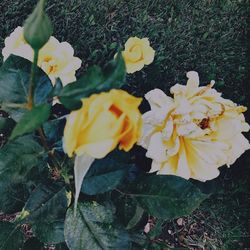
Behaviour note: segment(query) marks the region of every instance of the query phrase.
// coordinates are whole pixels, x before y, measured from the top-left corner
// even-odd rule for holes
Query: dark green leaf
[[[38,165],[44,152],[44,149],[30,136],[24,136],[8,143],[0,149],[0,181],[3,186],[4,182],[5,184],[25,182],[27,180],[27,176],[32,168]]]
[[[129,230],[135,227],[140,221],[141,220],[144,213],[144,209],[143,209],[139,206],[137,206],[135,212],[134,216],[131,218],[126,227],[127,230]]]
[[[67,243],[60,243],[62,244],[57,244],[55,250],[69,250],[69,249],[66,244]]]
[[[65,224],[65,236],[66,242],[70,250],[88,249],[103,250],[113,249],[126,250],[130,248],[129,237],[125,230],[121,228],[118,224],[114,222],[112,211],[107,209],[103,206],[95,202],[89,202],[81,203],[79,202],[78,204],[76,216],[74,216],[73,210],[71,207],[67,212]]]
[[[64,129],[66,121],[66,119],[53,119],[55,120],[51,120],[43,124],[43,129],[48,143],[54,148],[59,149],[57,150],[62,150],[62,141]]]
[[[123,195],[117,192],[116,192],[112,194],[112,200],[114,203],[116,207],[116,213],[117,217],[122,224],[126,227],[127,227],[131,220],[134,218],[138,204],[137,204],[136,200],[127,195]]]
[[[190,182],[182,178],[175,176],[170,176],[152,175],[148,175],[143,177],[131,186],[129,192],[131,196],[135,198],[141,207],[145,209],[148,213],[152,215],[160,218],[171,219],[181,216],[190,214],[194,210],[199,207],[200,203],[208,196],[204,194],[196,187]]]
[[[112,60],[111,62],[107,64],[103,71],[98,66],[94,66],[89,69],[84,76],[77,81],[73,83],[69,84],[65,87],[63,89],[59,94],[60,100],[66,107],[72,109],[76,109],[75,106],[80,105],[79,102],[82,98],[87,97],[94,93],[98,93],[100,92],[107,91],[113,88],[119,88],[123,85],[125,76],[125,63],[120,53],[116,59]],[[70,100],[73,100],[74,105],[70,104]]]
[[[15,213],[21,211],[24,205],[25,205],[25,201],[28,199],[29,193],[27,186],[24,184],[11,184],[12,183],[5,185],[6,184],[1,185],[0,183],[0,211],[4,213],[10,214]]]
[[[22,115],[26,110],[19,108],[14,108],[7,105],[15,103],[22,104],[27,103],[29,85],[29,81],[31,68],[31,62],[21,57],[10,55],[4,63],[0,69],[0,105],[3,109],[9,113],[14,120],[19,120]],[[48,96],[52,89],[52,85],[50,80],[43,70],[42,71],[39,67],[36,72],[36,86],[34,99],[36,104],[41,104],[46,102]]]
[[[24,134],[30,133],[41,126],[45,121],[47,121],[50,115],[50,105],[48,104],[43,104],[33,108],[32,110],[25,113],[17,124],[12,132],[10,139],[15,139],[15,138]]]
[[[26,220],[31,223],[35,235],[44,243],[52,244],[56,244],[64,241],[64,237],[63,233],[64,229],[64,220],[68,202],[66,192],[65,186],[61,183],[47,183],[38,185],[36,189],[32,192],[24,208],[25,211],[29,213],[29,214]]]
[[[40,221],[36,221],[33,225],[32,223],[32,229],[34,233],[39,239],[42,242],[46,244],[57,244],[63,242],[64,242],[64,219],[63,219],[56,221],[57,220],[49,221],[44,221],[43,222],[42,217]]]
[[[60,79],[61,78],[56,78],[56,80],[55,85],[54,85],[52,90],[49,96],[52,98],[53,97],[59,95],[60,91],[63,89],[63,85]]]
[[[109,191],[113,189],[120,184],[128,172],[130,166],[129,164],[125,164],[116,160],[112,158],[112,154],[106,157],[106,158],[94,161],[86,175],[83,181],[81,191],[89,195],[94,195],[99,193],[103,193]]]
[[[0,221],[0,250],[19,250],[23,243],[24,237],[19,227],[14,224],[13,223]]]
[[[29,239],[25,242],[23,247],[22,250],[41,250],[45,249],[43,247],[43,243],[42,243],[36,238],[33,237]]]
[[[15,122],[13,119],[9,118],[0,117],[0,133],[4,133],[3,134],[8,136],[10,134],[16,123]]]

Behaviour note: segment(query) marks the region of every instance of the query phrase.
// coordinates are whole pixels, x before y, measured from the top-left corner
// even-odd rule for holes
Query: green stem
[[[4,109],[5,108],[26,108],[27,106],[27,104],[25,103],[2,103],[0,106],[0,107]]]
[[[35,83],[35,77],[37,68],[37,64],[38,60],[39,50],[34,50],[34,56],[32,65],[31,70],[30,82],[29,87],[28,99],[28,103],[27,105],[29,109],[33,109],[32,108],[34,104],[34,99]]]

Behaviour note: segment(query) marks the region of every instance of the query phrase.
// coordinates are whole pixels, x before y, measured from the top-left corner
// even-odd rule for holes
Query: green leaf
[[[95,66],[91,67],[82,78],[75,82],[69,84],[63,88],[59,95],[61,101],[64,106],[70,109],[74,109],[76,105],[79,109],[80,102],[79,102],[82,98],[87,97],[94,93],[98,93],[100,92],[107,91],[113,88],[120,88],[124,84],[125,74],[125,63],[120,53],[117,58],[108,63],[102,72],[101,67]],[[73,104],[70,103],[72,99]]]
[[[133,222],[136,212],[138,205],[135,199],[131,198],[130,196],[121,194],[117,192],[113,193],[112,194],[112,201],[114,202],[116,209],[116,215],[119,220],[125,227],[129,227],[130,229],[134,226],[131,225],[134,224]],[[131,222],[132,219],[132,224]]]
[[[11,184],[12,183],[5,185],[6,184],[1,185],[0,183],[0,211],[4,213],[9,214],[15,213],[21,211],[24,205],[25,205],[25,201],[28,199],[29,193],[27,186],[24,184]]]
[[[69,250],[66,244],[67,243],[62,243],[60,244],[59,244],[55,246],[55,250]]]
[[[38,185],[36,189],[32,192],[24,208],[24,211],[29,213],[25,220],[32,224],[32,227],[36,236],[44,243],[51,244],[56,244],[64,241],[64,237],[63,233],[64,229],[64,220],[67,208],[67,199],[65,186],[61,183],[47,183]]]
[[[94,161],[86,175],[83,181],[81,191],[86,194],[91,195],[95,195],[101,193],[107,192],[114,189],[116,187],[121,183],[127,174],[130,167],[130,166],[131,165],[120,162],[113,158],[113,154],[109,154],[108,156],[103,159],[97,160]]]
[[[109,210],[95,202],[87,202],[83,203],[78,204],[76,216],[74,216],[73,210],[71,207],[67,212],[65,224],[65,236],[66,242],[70,250],[88,249],[103,250],[114,249],[125,250],[130,249],[129,237],[125,230],[121,228],[120,224],[115,223],[112,211]]]
[[[30,73],[31,67],[31,62],[21,57],[10,55],[4,63],[0,69],[0,104],[1,108],[8,112],[15,121],[19,120],[23,113],[27,111],[26,109],[18,108],[13,108],[10,104],[23,104],[27,102],[28,94]],[[36,74],[36,86],[34,98],[36,105],[44,103],[47,101],[47,98],[52,89],[52,85],[50,80],[43,70],[37,67]]]
[[[53,97],[58,95],[63,88],[63,85],[60,79],[61,78],[56,78],[55,85],[54,85],[52,90],[49,96],[50,97],[52,98]]]
[[[25,242],[23,247],[22,250],[42,250],[44,249],[43,245],[44,244],[40,242],[37,238],[33,237],[29,239]]]
[[[181,216],[189,214],[196,209],[206,197],[208,196],[204,194],[196,187],[190,182],[182,178],[176,176],[164,175],[165,176],[157,175],[149,175],[141,178],[135,183],[130,187],[129,192],[133,198],[137,201],[140,206],[145,209],[148,213],[152,215],[160,218],[171,219]]]
[[[19,250],[22,245],[24,238],[24,236],[19,227],[12,223],[8,222],[0,221],[0,250]]]
[[[34,130],[38,128],[46,121],[47,121],[50,115],[50,105],[48,104],[43,104],[33,108],[32,110],[24,114],[12,132],[10,139],[12,140],[19,136],[29,133],[33,132]]]
[[[42,218],[40,221],[36,221],[33,225],[32,223],[32,229],[34,233],[39,239],[42,242],[46,244],[57,244],[63,242],[64,242],[64,218],[60,220],[47,221],[43,221]]]
[[[3,134],[8,136],[10,134],[16,123],[15,122],[13,119],[9,118],[0,117],[0,133],[4,133]]]
[[[139,206],[137,206],[135,212],[134,216],[131,218],[126,227],[127,230],[129,230],[135,227],[140,221],[141,220],[144,213],[144,209],[143,209]]]
[[[43,47],[49,39],[53,32],[53,29],[51,21],[47,14],[44,11],[45,4],[45,0],[40,0],[32,13],[25,21],[24,26],[24,37],[27,42],[32,48],[37,50]]]
[[[50,120],[47,122],[43,124],[43,130],[46,137],[48,143],[53,147],[58,148],[62,150],[62,141],[66,119],[53,119],[55,120]]]
[[[23,136],[6,144],[0,150],[0,182],[2,185],[5,184],[25,182],[29,173],[33,167],[37,166],[41,162],[41,158],[44,152],[44,149],[30,136]]]

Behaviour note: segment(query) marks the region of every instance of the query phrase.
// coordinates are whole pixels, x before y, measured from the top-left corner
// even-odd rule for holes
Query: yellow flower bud
[[[121,90],[111,90],[110,92],[92,95],[88,98],[82,100],[83,105],[81,109],[71,112],[67,119],[67,120],[64,132],[64,150],[71,158],[74,153],[79,156],[85,153],[95,158],[103,158],[119,144],[119,149],[129,151],[139,138],[141,133],[142,121],[141,115],[138,108],[142,100],[141,98],[137,98]]]

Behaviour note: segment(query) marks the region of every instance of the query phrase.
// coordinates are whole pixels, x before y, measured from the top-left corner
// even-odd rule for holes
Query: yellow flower
[[[245,107],[237,105],[231,101],[223,98],[213,87],[214,81],[206,86],[199,87],[199,78],[197,72],[192,71],[187,73],[188,81],[186,86],[177,84],[170,89],[175,98],[168,97],[159,89],[155,89],[147,93],[145,97],[149,102],[151,109],[143,115],[143,134],[139,142],[139,144],[148,150],[146,156],[153,159],[152,163],[151,172],[157,171],[158,174],[168,174],[180,176],[187,179],[191,178],[203,181],[209,180],[218,176],[219,172],[218,168],[226,164],[229,165],[233,164],[240,155],[250,148],[248,140],[243,136],[242,132],[248,132],[249,126],[246,122],[242,112],[246,111]]]
[[[120,90],[111,90],[110,92],[92,95],[88,98],[82,100],[83,105],[81,109],[71,112],[67,119],[67,120],[64,132],[64,150],[71,158],[74,153],[79,156],[85,154],[89,155],[95,158],[103,158],[119,144],[119,148],[128,152],[137,141],[140,135],[142,124],[141,115],[138,108],[141,102],[141,98],[136,98],[124,91]]]
[[[46,44],[42,48],[39,52],[38,64],[50,78],[53,85],[56,78],[60,78],[64,86],[65,85],[76,80],[75,74],[76,70],[80,68],[81,64],[81,60],[79,58],[72,56],[74,55],[74,51],[72,47],[69,43],[65,42],[60,43],[56,38],[52,36]],[[17,27],[11,35],[5,39],[5,47],[2,51],[3,56],[5,61],[11,54],[23,57],[33,62],[33,51],[31,47],[27,43],[24,38],[23,33],[23,27]]]
[[[148,65],[152,63],[154,59],[155,52],[151,46],[150,48],[150,44],[148,38],[138,39],[140,38],[134,37],[130,37],[125,44],[125,49],[122,53],[123,57],[125,61],[127,73],[133,73],[137,71],[139,71],[145,66],[143,65]]]

